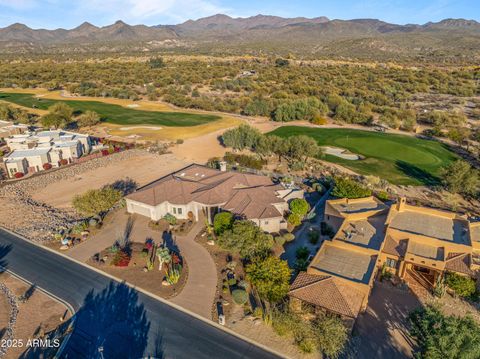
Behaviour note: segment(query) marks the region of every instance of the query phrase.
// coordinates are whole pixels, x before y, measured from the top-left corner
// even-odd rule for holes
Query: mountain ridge
[[[411,53],[414,57],[426,54],[445,54],[445,56],[466,55],[472,54],[476,57],[480,57],[480,23],[474,20],[449,18],[436,22],[402,25],[389,23],[378,19],[354,19],[350,20],[330,19],[322,16],[310,18],[302,17],[287,18],[263,14],[242,18],[234,18],[224,14],[216,14],[211,16],[193,20],[188,20],[178,25],[130,25],[118,19],[114,24],[98,27],[86,21],[72,29],[33,29],[24,24],[16,23],[0,29],[0,48],[7,48],[12,53],[17,48],[24,52],[33,51],[37,48],[47,49],[51,47],[72,46],[77,49],[79,45],[111,44],[112,48],[119,49],[128,45],[130,49],[149,49],[149,43],[155,43],[158,49],[164,41],[190,49],[201,49],[205,51],[218,51],[222,49],[230,49],[257,52],[267,50],[272,52],[276,50],[316,54],[320,53],[324,49],[347,57],[363,51],[367,55],[366,49],[376,55],[393,55]]]

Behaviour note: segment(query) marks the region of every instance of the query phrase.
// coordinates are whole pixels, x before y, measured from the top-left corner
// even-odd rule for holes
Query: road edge
[[[102,271],[87,264],[70,257],[60,252],[59,252],[35,242],[14,231],[7,229],[0,225],[0,229],[25,241],[32,245],[36,246],[50,252],[60,256],[97,273],[120,283],[123,283],[131,288],[136,290],[177,310],[204,322],[205,323],[236,337],[250,344],[260,348],[277,356],[280,358],[289,358],[288,356],[253,340],[217,323],[211,320],[209,320],[191,311],[139,287],[110,274]],[[8,271],[16,276],[21,277],[8,270]],[[68,302],[68,307],[73,307],[69,304]]]

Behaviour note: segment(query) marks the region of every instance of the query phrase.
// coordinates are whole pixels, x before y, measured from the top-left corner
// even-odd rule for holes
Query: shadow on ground
[[[351,357],[364,359],[381,358],[397,359],[412,357],[415,343],[408,334],[408,316],[411,311],[421,306],[421,302],[408,290],[402,290],[388,286],[382,283],[375,283],[370,296],[367,311],[359,315],[354,328],[353,334],[352,347],[345,356],[345,359]]]
[[[440,179],[437,177],[430,174],[429,172],[425,171],[418,167],[404,161],[397,160],[395,164],[397,168],[401,171],[406,175],[419,181],[424,185],[431,186],[440,184]]]
[[[4,259],[10,251],[11,251],[12,247],[11,245],[0,245],[0,272],[2,272],[6,270],[7,268],[7,261]]]
[[[143,358],[147,345],[150,323],[147,319],[143,304],[138,304],[138,295],[135,290],[123,284],[111,282],[108,287],[99,293],[90,292],[86,297],[82,306],[76,314],[76,321],[75,328],[63,356],[65,358]],[[156,342],[157,350],[156,357],[162,357],[162,337],[159,332]]]

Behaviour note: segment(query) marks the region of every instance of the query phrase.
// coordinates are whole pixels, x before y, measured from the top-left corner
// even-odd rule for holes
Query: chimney
[[[397,210],[400,212],[404,210],[405,209],[406,201],[406,197],[400,197],[397,203]]]
[[[220,161],[219,163],[219,167],[220,171],[225,172],[227,169],[227,162],[225,161]]]

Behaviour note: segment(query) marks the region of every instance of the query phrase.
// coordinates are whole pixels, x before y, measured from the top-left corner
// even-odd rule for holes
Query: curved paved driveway
[[[216,358],[243,359],[247,358],[272,359],[278,356],[240,338],[178,310],[162,302],[115,281],[99,273],[59,255],[31,243],[0,229],[0,264],[15,273],[71,304],[77,312],[77,324],[62,358],[89,359],[112,358],[119,359],[140,358],[149,355],[160,358],[184,358],[209,359]]]
[[[187,235],[182,237],[176,236],[176,243],[180,250],[181,255],[186,259],[189,270],[188,278],[186,283],[180,294],[171,299],[171,301],[187,309],[208,319],[212,319],[212,309],[215,297],[217,282],[217,273],[215,264],[209,252],[201,245],[194,240],[196,236],[204,226],[202,217],[194,226]]]
[[[196,236],[204,226],[204,220],[201,216],[186,236],[175,236],[175,241],[168,244],[177,246],[181,255],[185,258],[188,266],[189,272],[186,284],[180,293],[171,299],[171,301],[191,311],[208,319],[212,319],[212,311],[217,285],[217,273],[215,264],[209,252],[201,245],[194,240]],[[84,263],[96,253],[112,245],[122,235],[127,221],[130,216],[122,211],[114,213],[109,223],[96,235],[92,239],[80,244],[69,250],[64,254]],[[148,238],[152,238],[158,243],[161,239],[161,233],[150,229],[148,225],[149,219],[142,216],[135,216],[130,237],[132,241],[142,243]]]

